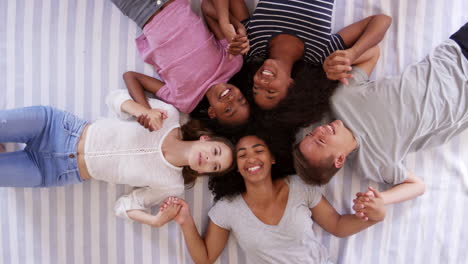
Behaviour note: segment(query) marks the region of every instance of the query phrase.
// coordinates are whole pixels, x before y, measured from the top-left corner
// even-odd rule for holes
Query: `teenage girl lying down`
[[[226,83],[240,68],[242,64],[242,56],[232,56],[247,52],[248,47],[247,38],[239,33],[230,47],[223,36],[218,34],[214,35],[208,30],[200,17],[193,12],[187,0],[158,1],[158,3],[151,1],[113,0],[114,4],[126,15],[136,22],[142,28],[143,33],[136,41],[138,49],[144,61],[154,66],[156,71],[163,81],[141,74],[133,72],[124,73],[124,79],[131,95],[136,101],[148,108],[149,106],[143,91],[145,90],[155,94],[157,98],[175,106],[180,112],[191,113],[205,96],[210,105],[206,111],[210,119],[215,119],[225,125],[238,125],[246,122],[250,113],[249,104],[237,87]]]
[[[179,211],[174,219],[181,227],[189,251],[195,263],[213,263],[221,253],[225,246],[231,233],[235,236],[239,244],[245,252],[249,263],[330,263],[327,251],[316,238],[312,229],[312,225],[314,221],[327,231],[339,237],[349,236],[362,230],[384,219],[386,211],[379,193],[374,190],[375,197],[369,197],[369,221],[364,221],[353,215],[339,215],[321,193],[319,187],[307,186],[297,175],[273,180],[271,174],[275,161],[264,140],[252,135],[241,138],[236,147],[238,170],[245,184],[244,190],[230,190],[233,194],[237,191],[241,194],[226,197],[217,202],[209,212],[210,221],[204,239],[200,236],[195,225],[186,201],[175,198],[166,199],[163,210]],[[223,193],[230,186],[219,186]],[[219,191],[215,189],[215,195],[219,198]]]
[[[233,165],[233,148],[231,143],[225,139],[210,136],[203,131],[191,131],[190,123],[181,127],[179,121],[179,112],[172,106],[155,99],[150,99],[151,110],[146,109],[132,100],[126,91],[115,91],[108,96],[107,101],[109,106],[121,119],[108,118],[89,123],[69,113],[47,106],[29,107],[0,111],[0,142],[12,142],[27,143],[24,150],[0,154],[0,187],[50,187],[78,183],[91,178],[111,183],[126,184],[139,187],[118,199],[115,208],[117,215],[155,226],[160,226],[169,220],[166,213],[158,213],[155,217],[143,211],[159,203],[169,196],[176,196],[183,193],[185,184],[193,183],[198,175],[219,175],[232,169]],[[138,116],[141,123],[145,123],[149,116],[159,120],[158,131],[150,132],[133,119]]]

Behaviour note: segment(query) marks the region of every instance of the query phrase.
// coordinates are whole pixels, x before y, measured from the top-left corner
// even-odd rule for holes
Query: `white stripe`
[[[24,188],[24,202],[25,200],[24,209],[24,218],[25,224],[24,228],[25,238],[24,249],[23,247],[25,258],[25,263],[34,263],[34,256],[33,247],[34,243],[30,243],[34,240],[33,232],[34,224],[36,221],[33,217],[33,197],[32,192],[34,191],[30,188]]]
[[[41,28],[41,45],[40,56],[41,64],[40,68],[41,78],[40,84],[41,94],[41,99],[40,97],[41,104],[48,105],[50,100],[49,95],[49,86],[50,82],[49,78],[50,70],[50,62],[49,49],[51,48],[50,43],[50,9],[51,5],[50,0],[43,0],[42,3]],[[42,263],[47,263],[46,261]]]
[[[85,251],[84,247],[83,234],[87,230],[83,228],[84,226],[84,221],[83,217],[85,209],[83,203],[83,184],[77,184],[73,186],[73,199],[74,203],[73,206],[74,224],[73,228],[74,238],[73,236],[74,242],[74,259],[75,263],[84,263],[84,251]]]
[[[11,264],[19,264],[19,260],[18,251],[23,249],[18,248],[21,246],[18,243],[18,223],[17,219],[18,217],[16,197],[16,188],[8,188],[8,200],[7,213],[6,213],[9,217],[9,226],[10,246]]]
[[[29,4],[25,3],[24,10],[23,34],[24,40],[23,44],[24,50],[24,77],[25,75],[24,82],[24,105],[28,106],[32,105],[33,82],[32,73],[33,61],[32,63],[33,51],[33,45],[32,47],[33,41],[33,10],[34,4]]]
[[[100,248],[100,227],[99,222],[100,211],[105,209],[101,209],[101,205],[99,197],[99,182],[93,180],[90,183],[90,209],[89,207],[90,213],[90,228],[89,226],[91,241],[90,249],[91,251],[91,263],[99,264],[101,263]]]
[[[405,61],[404,58],[406,57],[405,54],[406,49],[405,46],[407,43],[405,38],[407,23],[406,25],[407,1],[403,1],[399,3],[398,16],[399,21],[397,25],[396,26],[398,27],[396,31],[397,37],[397,42],[398,56],[395,56],[397,61],[398,68],[398,72],[400,72],[404,69],[405,65],[404,66]]]
[[[169,257],[170,253],[168,249],[168,235],[169,237],[168,229],[168,225],[165,225],[159,228],[159,244],[160,254],[159,263],[169,263]]]
[[[66,246],[67,236],[66,237],[67,232],[66,227],[66,217],[65,215],[66,211],[65,196],[65,187],[56,188],[56,196],[55,198],[57,202],[57,213],[56,217],[57,221],[57,228],[56,232],[57,238],[57,247],[53,250],[57,252],[57,263],[66,263],[66,258],[68,250]]]
[[[9,100],[6,100],[5,105],[7,109],[15,106],[15,97],[16,81],[15,83],[16,75],[16,63],[15,56],[16,52],[15,49],[16,45],[15,40],[15,25],[16,5],[16,1],[9,1],[7,9],[6,32],[6,87],[6,98]]]
[[[103,1],[95,1],[94,4],[93,25],[92,44],[92,48],[91,52],[92,56],[92,65],[89,67],[92,67],[91,82],[92,86],[91,88],[92,92],[90,100],[90,107],[92,108],[92,112],[94,116],[100,116],[101,114],[100,106],[102,102],[101,99],[101,81],[102,69],[101,54],[102,32],[102,20],[101,20],[103,8]]]
[[[134,255],[135,251],[134,246],[134,234],[133,221],[129,220],[131,221],[124,221],[124,227],[123,225],[124,231],[124,235],[123,239],[125,240],[124,246],[125,252],[125,263],[133,263],[134,261]],[[124,194],[128,193],[133,189],[129,186],[125,186],[125,189]],[[166,262],[159,262],[162,263],[168,263]]]
[[[151,227],[147,225],[141,223],[142,227],[142,248],[140,249],[142,253],[142,259],[143,263],[148,264],[153,263],[152,256],[152,250],[151,231]]]
[[[415,37],[415,47],[423,47],[425,44],[425,39],[422,37],[426,35],[424,29],[428,31],[432,29],[426,29],[425,24],[425,19],[426,1],[424,0],[416,0],[417,2],[416,8],[415,27],[420,28],[422,29],[422,32],[418,33],[419,37]],[[416,48],[416,50],[414,51],[416,55],[416,59],[419,60],[424,56],[423,49]]]
[[[41,263],[51,263],[50,248],[50,231],[49,227],[50,223],[50,210],[49,206],[50,194],[48,189],[42,188],[40,189],[41,213],[41,240],[42,250],[41,252],[42,256]]]
[[[85,44],[85,30],[86,20],[85,22],[86,14],[86,1],[77,1],[76,11],[75,15],[76,19],[74,40],[75,46],[75,54],[74,58],[75,70],[75,106],[74,113],[79,116],[82,117],[84,113],[85,102],[84,101],[85,79],[85,60],[84,56]]]
[[[103,210],[107,210],[107,233],[108,235],[106,243],[108,252],[107,258],[109,263],[117,263],[117,244],[116,223],[117,219],[113,209],[115,204],[116,194],[116,184],[108,184],[107,186],[108,194],[107,199],[108,201],[107,205],[103,206]]]
[[[58,23],[57,49],[57,85],[56,89],[57,95],[57,102],[54,102],[54,105],[61,109],[65,109],[67,105],[66,103],[67,93],[66,89],[67,85],[66,81],[66,77],[68,73],[66,70],[67,68],[67,62],[68,50],[67,41],[68,33],[67,35],[68,15],[68,1],[60,1],[59,6],[59,11],[57,23]]]

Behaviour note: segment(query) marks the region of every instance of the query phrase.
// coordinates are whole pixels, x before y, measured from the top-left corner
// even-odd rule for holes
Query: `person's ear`
[[[272,163],[272,164],[276,164],[276,162],[273,158]]]
[[[210,139],[210,136],[208,135],[204,135],[200,136],[199,140],[202,142],[204,142]]]
[[[346,155],[342,154],[341,154],[336,158],[335,158],[334,162],[334,166],[337,168],[341,168],[343,167],[346,160]]]
[[[211,106],[210,105],[207,111],[209,118],[212,119],[216,118],[216,114],[213,107]]]

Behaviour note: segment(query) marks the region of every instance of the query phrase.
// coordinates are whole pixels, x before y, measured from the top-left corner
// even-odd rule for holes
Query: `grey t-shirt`
[[[358,150],[348,158],[353,164],[358,173],[374,181],[395,184],[400,183],[406,179],[407,173],[406,169],[402,162],[407,153],[442,144],[468,127],[468,62],[461,52],[459,47],[453,40],[447,40],[432,51],[424,60],[407,68],[400,76],[373,81],[368,81],[368,75],[355,66],[352,71],[354,77],[349,86],[340,86],[332,98],[332,107],[335,117],[343,121],[345,125],[352,131],[359,145]]]
[[[212,222],[218,226],[225,229],[230,230],[232,235],[236,238],[239,244],[246,254],[248,263],[264,264],[281,263],[329,263],[328,254],[325,248],[316,238],[312,229],[311,208],[316,206],[322,197],[320,188],[306,185],[298,176],[291,176],[286,179],[289,185],[289,194],[287,204],[283,215],[278,225],[268,225],[259,220],[248,207],[241,195],[235,197],[232,201],[226,200],[222,200],[216,203],[209,211],[209,216]]]

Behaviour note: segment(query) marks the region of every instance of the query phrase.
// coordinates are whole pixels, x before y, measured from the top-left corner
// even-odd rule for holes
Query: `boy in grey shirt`
[[[352,69],[353,78],[348,86],[339,86],[331,99],[333,114],[338,120],[316,128],[298,143],[294,149],[296,171],[306,183],[319,185],[326,184],[348,159],[360,174],[372,180],[397,185],[382,193],[385,204],[389,204],[408,200],[424,193],[424,182],[407,170],[402,162],[408,153],[442,144],[468,127],[468,37],[468,23],[449,39],[437,47],[422,61],[407,68],[401,76],[369,82],[368,77],[374,67],[376,59],[367,61]],[[365,212],[359,214],[365,219]]]

